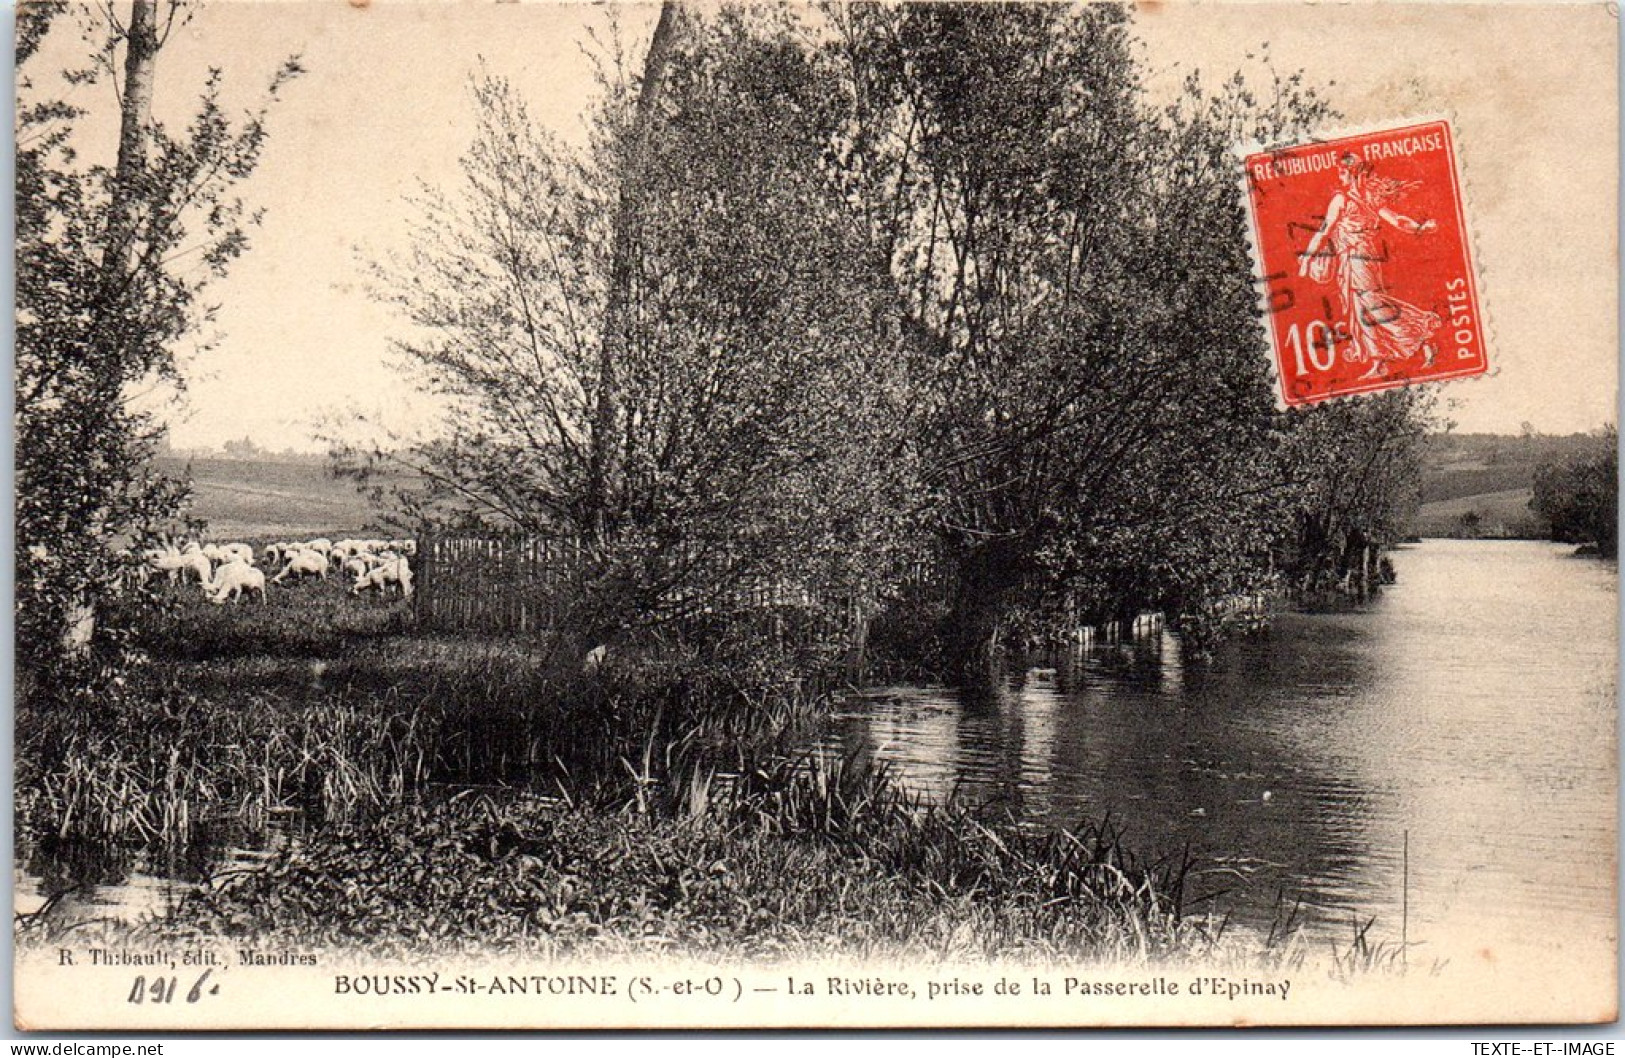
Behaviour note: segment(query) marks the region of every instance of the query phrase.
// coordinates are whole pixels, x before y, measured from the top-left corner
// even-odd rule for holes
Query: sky
[[[249,252],[211,292],[220,307],[218,345],[183,358],[190,383],[184,406],[163,406],[177,448],[212,447],[246,436],[268,449],[319,450],[335,433],[362,436],[354,415],[410,433],[436,413],[395,364],[389,341],[406,327],[367,293],[365,262],[408,245],[406,198],[422,185],[453,186],[472,132],[471,80],[483,70],[511,79],[543,123],[579,142],[593,86],[589,27],[605,34],[609,17],[604,8],[564,3],[469,0],[215,0],[175,33],[159,57],[156,111],[160,121],[182,122],[210,65],[224,69],[228,105],[253,107],[280,61],[297,53],[306,69],[273,111],[264,160],[243,191],[266,215]],[[1586,430],[1617,419],[1617,14],[1600,4],[1426,4],[1168,3],[1136,9],[1149,94],[1169,99],[1191,69],[1215,85],[1236,70],[1304,71],[1354,128],[1443,113],[1454,121],[1490,342],[1491,376],[1440,387],[1458,430],[1517,432],[1525,422],[1550,434]],[[117,114],[112,91],[103,85],[74,97],[93,112],[80,131],[85,144],[115,145]],[[32,68],[36,79],[80,58],[84,47],[72,32],[55,31]],[[631,53],[640,55],[658,8],[627,3],[616,10]]]

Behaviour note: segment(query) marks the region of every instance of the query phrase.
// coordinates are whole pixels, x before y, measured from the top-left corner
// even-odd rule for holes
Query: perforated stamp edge
[[[1473,194],[1467,154],[1454,112],[1449,110],[1401,113],[1385,120],[1320,127],[1310,134],[1270,141],[1253,139],[1235,142],[1231,147],[1238,190],[1245,217],[1244,231],[1258,310],[1255,321],[1261,349],[1269,365],[1273,397],[1278,411],[1303,410],[1329,402],[1401,389],[1470,382],[1498,376],[1499,367],[1493,311],[1484,280],[1486,269],[1480,250],[1482,243],[1472,206]],[[1388,134],[1416,126],[1443,122],[1449,130],[1451,172],[1455,182],[1457,218],[1483,353],[1478,365],[1460,372],[1435,374],[1423,379],[1380,379],[1367,386],[1351,387],[1313,401],[1290,401],[1270,319],[1272,313],[1266,267],[1246,159],[1254,154],[1296,151],[1318,143],[1329,143],[1348,138]]]

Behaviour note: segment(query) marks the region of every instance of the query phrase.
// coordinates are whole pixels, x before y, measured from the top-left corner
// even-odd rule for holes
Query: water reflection
[[[1176,855],[1186,846],[1207,865],[1195,884],[1245,924],[1266,931],[1281,899],[1303,901],[1314,936],[1347,943],[1354,916],[1377,918],[1379,937],[1398,940],[1401,920],[1429,957],[1516,957],[1520,949],[1576,966],[1614,957],[1615,907],[1617,601],[1615,568],[1544,544],[1432,541],[1395,554],[1399,583],[1361,612],[1283,616],[1268,630],[1229,644],[1209,663],[1185,664],[1168,633],[1039,660],[972,694],[918,686],[880,688],[847,701],[821,738],[823,751],[880,759],[920,795],[988,803],[1033,826],[1067,826],[1112,815],[1139,851]],[[221,834],[188,853],[156,858],[58,844],[33,849],[16,869],[15,910],[30,914],[59,892],[64,922],[108,917],[132,921],[170,909],[194,880],[238,862],[249,866],[291,838],[284,828],[257,850]]]
[[[236,827],[200,828],[193,842],[183,846],[139,851],[116,844],[46,839],[22,851],[14,870],[13,901],[16,915],[31,916],[44,912],[58,925],[82,925],[100,921],[135,923],[172,913],[186,894],[203,881],[235,870],[256,868],[296,837],[293,826],[277,826],[258,840],[251,840]]]
[[[974,696],[932,687],[887,687],[855,698],[825,740],[829,751],[862,753],[887,762],[906,784],[932,798],[955,796],[1004,808],[1032,825],[1068,825],[1111,813],[1137,848],[1175,853],[1187,845],[1209,864],[1203,883],[1245,922],[1267,929],[1281,894],[1305,900],[1314,933],[1346,943],[1354,916],[1376,917],[1396,940],[1407,916],[1410,938],[1490,937],[1498,947],[1549,944],[1558,929],[1576,943],[1611,945],[1614,929],[1616,595],[1613,566],[1572,559],[1565,548],[1545,544],[1432,541],[1395,554],[1400,582],[1372,606],[1357,612],[1283,616],[1269,630],[1227,645],[1210,664],[1183,664],[1170,634],[1045,659]]]

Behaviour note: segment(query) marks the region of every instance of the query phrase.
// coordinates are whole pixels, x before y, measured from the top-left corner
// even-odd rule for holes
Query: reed
[[[28,791],[17,815],[23,830],[31,834],[152,845],[185,844],[200,826],[226,819],[261,832],[272,815],[296,810],[312,821],[346,822],[402,802],[423,785],[427,752],[425,725],[409,714],[385,717],[349,702],[289,703],[268,695],[253,695],[227,705],[212,702],[179,711],[126,702],[97,713],[20,708],[18,712],[18,788]]]
[[[502,792],[471,794],[400,808],[363,827],[326,831],[281,854],[265,870],[231,876],[198,894],[162,929],[183,935],[241,931],[303,943],[364,944],[373,952],[438,950],[476,942],[480,951],[577,952],[716,952],[755,958],[835,955],[1148,961],[1188,954],[1203,938],[1179,920],[1164,877],[1138,866],[1113,828],[1095,827],[1064,835],[1038,835],[963,808],[924,805],[899,789],[882,771],[856,762],[777,761],[746,776],[691,770],[684,788],[684,813],[668,817],[632,796],[617,806]]]
[[[1404,973],[1407,957],[1406,943],[1387,940],[1373,940],[1370,935],[1375,923],[1375,918],[1362,919],[1355,915],[1350,921],[1350,939],[1345,947],[1333,942],[1331,946],[1331,972],[1336,979],[1346,981],[1375,974]]]
[[[299,607],[277,605],[220,607],[182,597],[169,612],[152,615],[143,637],[148,659],[90,693],[37,688],[18,703],[18,818],[25,832],[147,844],[185,842],[200,823],[225,818],[257,831],[279,814],[296,813],[312,824],[361,822],[442,784],[560,789],[576,800],[616,799],[632,787],[659,799],[649,810],[669,810],[676,776],[742,752],[783,745],[818,708],[818,698],[795,680],[743,681],[667,644],[623,651],[592,675],[548,662],[523,640],[411,635],[396,630],[400,605],[344,598],[333,586],[308,586]]]
[[[814,682],[756,657],[731,667],[673,640],[620,647],[592,674],[550,662],[522,640],[415,634],[403,629],[398,605],[344,598],[328,586],[307,592],[304,605],[217,608],[184,600],[143,633],[150,661],[94,699],[30,695],[17,711],[19,823],[25,839],[88,839],[114,845],[175,845],[222,819],[255,830],[295,813],[315,828],[263,867],[216,880],[171,919],[144,928],[177,934],[254,934],[370,947],[646,951],[675,946],[759,956],[831,953],[1158,961],[1212,945],[1215,936],[1184,911],[1189,858],[1140,859],[1109,820],[1061,833],[1039,833],[966,804],[924,804],[873,761],[789,753],[824,704]]]

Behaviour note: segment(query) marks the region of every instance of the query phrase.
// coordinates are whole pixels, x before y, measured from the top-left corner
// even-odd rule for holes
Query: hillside
[[[1420,512],[1412,529],[1417,536],[1545,538],[1548,528],[1529,508],[1534,472],[1540,464],[1569,457],[1583,450],[1588,435],[1549,436],[1534,434],[1518,436],[1487,434],[1441,434],[1429,438],[1424,462]]]
[[[159,457],[158,468],[170,475],[191,478],[194,498],[192,514],[207,522],[210,539],[288,537],[359,533],[380,527],[382,512],[359,490],[353,480],[336,478],[321,463],[280,461],[272,459],[181,458]]]
[[[157,463],[164,472],[184,477],[189,469],[195,495],[194,514],[208,522],[210,537],[291,537],[369,531],[380,527],[385,514],[348,479],[334,478],[323,463],[273,458],[163,457]],[[1547,528],[1528,507],[1534,471],[1541,463],[1569,457],[1582,449],[1587,436],[1444,434],[1429,438],[1424,462],[1420,509],[1412,530],[1418,536],[1545,537]]]

